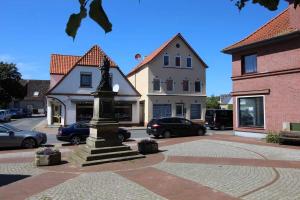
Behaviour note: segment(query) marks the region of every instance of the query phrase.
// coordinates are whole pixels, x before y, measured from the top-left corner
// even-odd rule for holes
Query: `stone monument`
[[[72,161],[83,166],[85,166],[118,161],[135,159],[145,157],[141,155],[136,151],[131,150],[129,146],[123,145],[117,135],[119,124],[115,117],[115,113],[114,98],[117,94],[117,92],[113,92],[112,85],[109,72],[110,68],[110,62],[105,56],[104,58],[103,66],[99,69],[101,69],[101,80],[98,86],[96,91],[91,94],[94,96],[93,119],[90,122],[90,135],[86,141],[86,145],[80,147],[74,151],[70,158]]]

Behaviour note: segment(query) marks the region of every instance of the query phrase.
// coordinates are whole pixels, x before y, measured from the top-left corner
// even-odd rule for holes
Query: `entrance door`
[[[176,116],[179,117],[184,117],[184,104],[176,104]]]
[[[57,104],[52,104],[52,120],[53,124],[55,123],[59,123],[60,125],[61,121],[61,105]]]

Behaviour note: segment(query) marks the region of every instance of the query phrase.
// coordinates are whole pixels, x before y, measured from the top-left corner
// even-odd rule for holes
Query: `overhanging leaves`
[[[102,6],[102,0],[93,0],[90,5],[89,16],[99,25],[104,29],[105,33],[107,33],[111,31],[112,29],[112,25],[109,20]]]
[[[81,6],[80,9],[80,13],[77,14],[73,13],[70,17],[67,24],[65,32],[74,39],[73,40],[75,39],[77,32],[77,31],[80,26],[82,19],[84,19],[87,15],[87,11],[85,7]]]

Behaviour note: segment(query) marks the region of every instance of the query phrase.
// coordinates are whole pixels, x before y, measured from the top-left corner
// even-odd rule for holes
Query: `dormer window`
[[[80,87],[92,87],[92,74],[90,73],[82,72],[80,75]]]
[[[169,56],[168,55],[164,55],[164,66],[169,66]]]
[[[255,54],[250,54],[252,55],[247,55],[242,57],[242,70],[243,74],[253,73],[257,72],[257,55]]]
[[[186,61],[188,62],[186,63],[188,68],[191,68],[192,66],[192,58],[190,57],[188,57]]]
[[[181,57],[180,56],[176,56],[175,59],[175,65],[176,67],[180,67],[181,65]]]

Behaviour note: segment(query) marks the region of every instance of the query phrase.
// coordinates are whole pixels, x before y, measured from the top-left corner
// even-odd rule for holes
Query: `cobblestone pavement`
[[[156,166],[156,168],[189,180],[191,180],[201,184],[218,190],[229,194],[235,197],[243,196],[242,195],[266,184],[276,176],[274,172],[271,168],[239,166],[221,165],[192,164],[172,163],[163,163]]]
[[[122,200],[159,199],[183,200],[205,199],[209,200],[212,196],[216,199],[274,200],[280,199],[285,200],[300,200],[300,149],[284,148],[276,147],[253,141],[246,142],[224,139],[219,135],[217,140],[212,136],[205,137],[173,138],[159,141],[163,152],[156,157],[150,155],[145,159],[106,164],[99,166],[80,168],[67,163],[60,166],[54,166],[42,168],[37,168],[31,163],[21,160],[17,162],[18,158],[33,157],[33,152],[16,151],[12,153],[0,152],[0,174],[11,174],[30,175],[31,177],[0,187],[0,196],[8,197],[7,200],[30,199],[28,200],[43,199],[85,200],[102,199]],[[41,187],[33,192],[29,188],[40,183]],[[66,154],[74,147],[63,147]],[[28,184],[32,184],[27,189],[19,190],[19,188]],[[51,185],[47,185],[47,180],[52,179]],[[14,191],[18,191],[18,195],[13,197]],[[177,191],[182,191],[181,195],[175,195]],[[172,183],[177,186],[177,190],[172,187]],[[188,195],[183,198],[182,193]],[[206,159],[210,161],[208,165]]]
[[[7,174],[24,175],[36,175],[40,174],[44,172],[44,170],[38,168],[33,165],[33,163],[1,163],[0,166],[0,174]]]
[[[91,173],[83,174],[76,178],[67,181],[57,186],[43,192],[28,199],[29,200],[45,199],[58,200],[64,199],[75,200],[134,200],[132,199],[141,200],[161,200],[165,199],[146,189],[133,182],[130,181],[114,173],[108,172],[104,172],[102,173]]]

